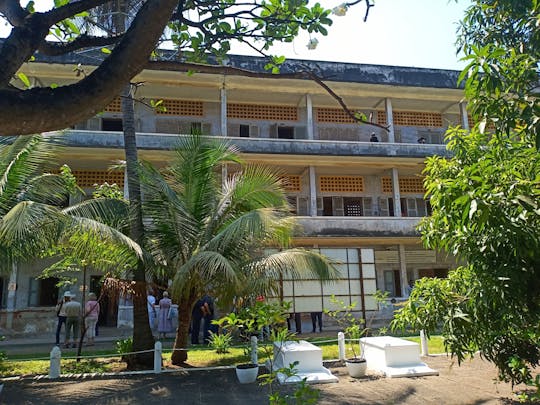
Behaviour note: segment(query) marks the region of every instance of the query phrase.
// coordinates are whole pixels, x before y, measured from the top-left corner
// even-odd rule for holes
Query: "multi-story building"
[[[247,162],[264,163],[277,169],[286,180],[289,201],[301,227],[294,242],[299,246],[316,249],[339,262],[342,278],[335,283],[323,284],[317,280],[283,281],[282,298],[294,302],[294,312],[311,312],[330,307],[329,296],[333,294],[347,301],[356,301],[362,315],[377,309],[373,296],[376,290],[388,291],[391,299],[398,300],[405,296],[409,281],[425,276],[443,276],[455,263],[454,258],[445,253],[425,249],[415,228],[423,216],[430,214],[430,206],[423,187],[422,174],[425,158],[434,155],[446,155],[444,132],[449,125],[469,126],[463,92],[456,86],[458,71],[291,60],[283,68],[284,73],[298,66],[315,70],[351,110],[361,112],[373,122],[388,128],[355,123],[328,92],[312,80],[261,76],[248,78],[241,75],[214,73],[189,74],[173,70],[144,70],[134,80],[142,83],[135,96],[142,101],[135,104],[137,140],[141,158],[161,165],[165,163],[178,135],[198,131],[208,136],[225,137],[238,147]],[[124,173],[107,170],[112,162],[124,158],[120,99],[109,105],[104,112],[65,131],[67,146],[58,160],[71,166],[80,186],[90,188],[96,183],[109,182],[124,185]],[[1,279],[3,326],[10,329],[31,331],[51,327],[55,321],[52,306],[60,293],[51,279],[36,279],[40,265],[19,265],[8,278]],[[68,58],[63,64],[41,61],[30,63],[25,69],[26,76],[44,83],[67,83],[76,79],[72,67],[80,62],[85,69],[91,69],[94,58],[79,55]],[[255,57],[232,56],[229,61],[231,66],[263,72],[264,60]],[[100,273],[96,269],[85,282],[91,290],[96,288]],[[149,100],[162,100],[166,110],[152,109]],[[110,316],[114,319],[116,308],[109,308]],[[38,319],[51,319],[46,325]]]

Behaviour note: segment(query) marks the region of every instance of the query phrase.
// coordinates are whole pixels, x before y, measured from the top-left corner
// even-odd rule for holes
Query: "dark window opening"
[[[102,121],[102,130],[105,131],[115,131],[122,132],[123,130],[123,126],[122,119],[103,118]]]
[[[363,216],[363,203],[362,198],[355,198],[345,197],[344,199],[343,197],[344,209],[344,215],[347,216]]]
[[[332,197],[323,197],[323,216],[333,216],[333,201]]]
[[[242,137],[249,137],[250,135],[250,129],[249,125],[243,125],[241,124],[239,128],[239,136]]]
[[[281,139],[294,139],[294,127],[291,127],[281,126],[277,128],[278,132],[278,138]]]
[[[57,284],[59,280],[58,278],[53,277],[42,279],[30,278],[28,302],[29,306],[55,306],[58,301],[58,289]]]

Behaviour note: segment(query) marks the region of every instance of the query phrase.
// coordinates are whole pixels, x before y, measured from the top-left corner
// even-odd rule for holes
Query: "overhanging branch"
[[[42,43],[39,48],[39,52],[45,55],[52,56],[58,56],[84,48],[104,46],[115,44],[122,39],[123,35],[119,35],[111,37],[100,37],[90,36],[83,34],[73,41],[68,43],[46,42]]]
[[[381,124],[371,122],[359,116],[349,109],[344,100],[325,83],[323,78],[303,65],[301,70],[291,73],[276,74],[261,72],[257,72],[245,69],[229,66],[222,66],[183,62],[159,61],[150,61],[146,67],[153,70],[161,70],[185,72],[206,73],[213,74],[232,75],[255,78],[286,79],[293,79],[312,80],[325,90],[331,97],[335,99],[348,116],[355,122],[373,126],[389,131],[389,127]]]

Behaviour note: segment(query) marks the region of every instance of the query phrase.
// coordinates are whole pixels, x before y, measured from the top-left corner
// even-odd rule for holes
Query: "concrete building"
[[[328,92],[312,80],[274,77],[246,77],[234,74],[184,73],[173,70],[145,70],[133,80],[145,84],[138,88],[135,108],[139,156],[158,165],[165,163],[178,135],[196,130],[206,135],[226,137],[240,149],[246,161],[264,163],[279,170],[287,181],[288,198],[300,225],[295,241],[298,246],[313,248],[339,261],[343,277],[333,284],[321,284],[318,280],[282,281],[283,299],[294,301],[294,311],[305,313],[330,308],[329,297],[333,294],[346,301],[357,301],[359,313],[364,317],[378,308],[373,296],[377,289],[387,291],[395,303],[406,296],[408,282],[424,276],[444,276],[455,264],[453,256],[423,248],[416,227],[423,216],[431,212],[422,183],[422,172],[426,157],[445,154],[444,133],[449,124],[469,127],[463,91],[456,87],[458,72],[428,69],[290,60],[283,66],[282,73],[310,69],[325,78],[325,83],[353,109],[388,129],[354,123]],[[124,186],[124,174],[107,170],[113,161],[124,158],[120,100],[116,99],[101,114],[64,131],[67,145],[58,160],[71,166],[80,186],[89,188],[105,181]],[[40,265],[19,265],[8,278],[0,279],[2,295],[2,326],[16,331],[50,329],[55,322],[53,304],[61,292],[54,287],[54,280],[36,279]],[[28,64],[23,73],[42,84],[75,82],[73,66],[79,63],[91,70],[94,60],[90,54],[66,56],[62,64],[41,60]],[[228,65],[263,73],[264,60],[255,57],[231,56]],[[88,290],[97,288],[99,271],[87,275]],[[166,111],[154,110],[149,100],[163,100]],[[79,285],[71,288],[78,293],[83,282],[79,274]]]

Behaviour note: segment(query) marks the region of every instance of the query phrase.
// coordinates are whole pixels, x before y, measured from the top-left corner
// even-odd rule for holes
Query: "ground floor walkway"
[[[248,404],[261,405],[267,403],[267,389],[256,384],[240,385],[236,380],[233,369],[205,371],[181,371],[156,375],[142,375],[123,377],[46,380],[27,379],[7,382],[0,396],[0,404],[101,404],[162,404],[207,405]],[[348,376],[345,368],[337,367],[330,369],[339,379],[339,383],[316,385],[321,391],[320,405],[351,404],[509,404],[513,398],[511,385],[502,383],[495,384],[496,372],[494,367],[478,358],[459,366],[445,356],[436,356],[423,359],[433,368],[439,370],[440,376],[390,379],[371,374],[362,379],[353,379]],[[287,387],[277,387],[281,390],[291,390]]]

